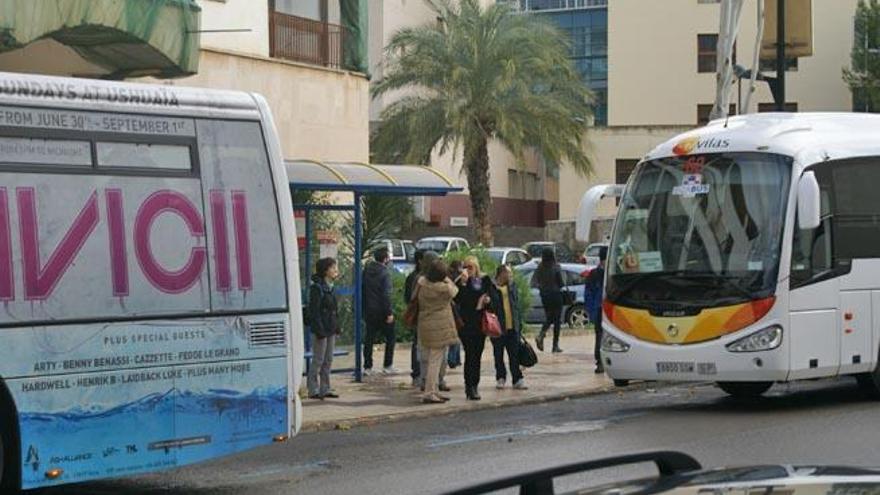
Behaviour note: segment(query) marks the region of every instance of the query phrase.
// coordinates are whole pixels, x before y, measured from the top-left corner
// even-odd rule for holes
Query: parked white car
[[[458,237],[425,237],[416,242],[416,248],[433,251],[439,254],[444,254],[456,251],[470,249],[470,244],[466,239]]]
[[[486,249],[486,253],[498,263],[508,265],[512,267],[518,266],[531,261],[532,257],[523,249],[512,247],[494,247]]]

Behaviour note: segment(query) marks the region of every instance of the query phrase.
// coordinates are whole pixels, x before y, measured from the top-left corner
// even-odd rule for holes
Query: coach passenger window
[[[820,206],[821,222],[817,228],[810,230],[802,230],[798,228],[797,217],[795,219],[792,249],[790,286],[796,288],[830,278],[833,274],[833,261],[834,257],[832,237],[832,217],[830,195],[830,184],[827,180],[829,176],[816,169],[816,175],[820,185],[821,193],[821,202]]]

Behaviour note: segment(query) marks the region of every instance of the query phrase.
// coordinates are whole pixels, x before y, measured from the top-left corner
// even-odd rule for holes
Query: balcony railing
[[[277,12],[271,12],[270,23],[270,55],[277,58],[334,68],[343,68],[343,50],[345,34],[345,27],[338,25]]]

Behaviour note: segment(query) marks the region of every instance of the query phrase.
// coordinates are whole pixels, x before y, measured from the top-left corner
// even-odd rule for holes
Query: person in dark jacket
[[[603,334],[602,323],[602,300],[604,287],[605,269],[605,264],[607,256],[607,247],[601,247],[599,253],[599,265],[590,272],[585,281],[585,299],[590,320],[594,323],[595,333],[594,357],[596,362],[595,373],[599,374],[604,373],[604,367],[601,357],[601,343]]]
[[[465,361],[464,372],[466,397],[470,400],[481,400],[478,390],[480,375],[480,364],[486,338],[482,331],[482,315],[485,308],[490,303],[489,292],[492,282],[491,278],[482,274],[477,257],[469,256],[464,260],[462,273],[458,282],[459,291],[456,300],[461,317],[464,322],[464,326],[460,333],[460,337],[465,353]]]
[[[543,342],[548,328],[553,325],[553,347],[552,352],[557,353],[562,352],[559,343],[563,302],[562,292],[564,285],[561,269],[556,259],[553,249],[545,248],[542,253],[542,260],[532,276],[531,284],[534,289],[538,287],[545,314],[545,320],[536,339],[536,344],[539,350],[544,351]]]
[[[513,388],[519,390],[527,389],[518,360],[520,345],[521,319],[518,310],[518,297],[517,288],[510,267],[506,265],[500,265],[496,271],[495,283],[490,287],[490,308],[497,316],[503,332],[500,337],[490,339],[493,346],[496,375],[496,388],[501,389],[505,388],[507,375],[504,363],[504,354],[506,349]]]
[[[338,304],[333,284],[339,273],[336,260],[332,258],[322,258],[316,264],[316,269],[309,289],[308,312],[309,316],[310,330],[314,336],[312,347],[312,359],[307,378],[307,385],[309,398],[321,399],[328,398],[339,398],[330,385],[330,376],[336,337],[340,332],[338,320]]]
[[[387,248],[381,248],[375,251],[373,262],[368,263],[363,272],[363,304],[366,327],[366,333],[363,345],[364,375],[372,375],[373,359],[373,346],[378,333],[384,337],[385,347],[383,366],[383,371],[387,374],[394,374],[397,370],[393,368],[393,357],[396,338],[392,305],[392,283],[389,269],[390,255]]]

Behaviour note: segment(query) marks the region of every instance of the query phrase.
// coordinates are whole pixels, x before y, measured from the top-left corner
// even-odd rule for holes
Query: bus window
[[[14,165],[35,165],[44,166],[48,165],[79,166],[90,167],[92,162],[90,143],[85,141],[42,139],[19,137],[0,137],[0,163]]]
[[[219,253],[208,261],[213,265],[211,272],[217,274],[211,284],[211,304],[214,311],[283,309],[287,307],[286,279],[277,275],[284,272],[284,259],[278,213],[270,166],[259,122],[199,120],[197,124],[199,140],[199,158],[203,192],[209,214],[206,224],[208,242],[212,253]]]
[[[191,170],[190,148],[188,146],[176,145],[112,142],[98,142],[96,146],[97,150],[97,163],[99,167],[145,168],[156,169]]]

